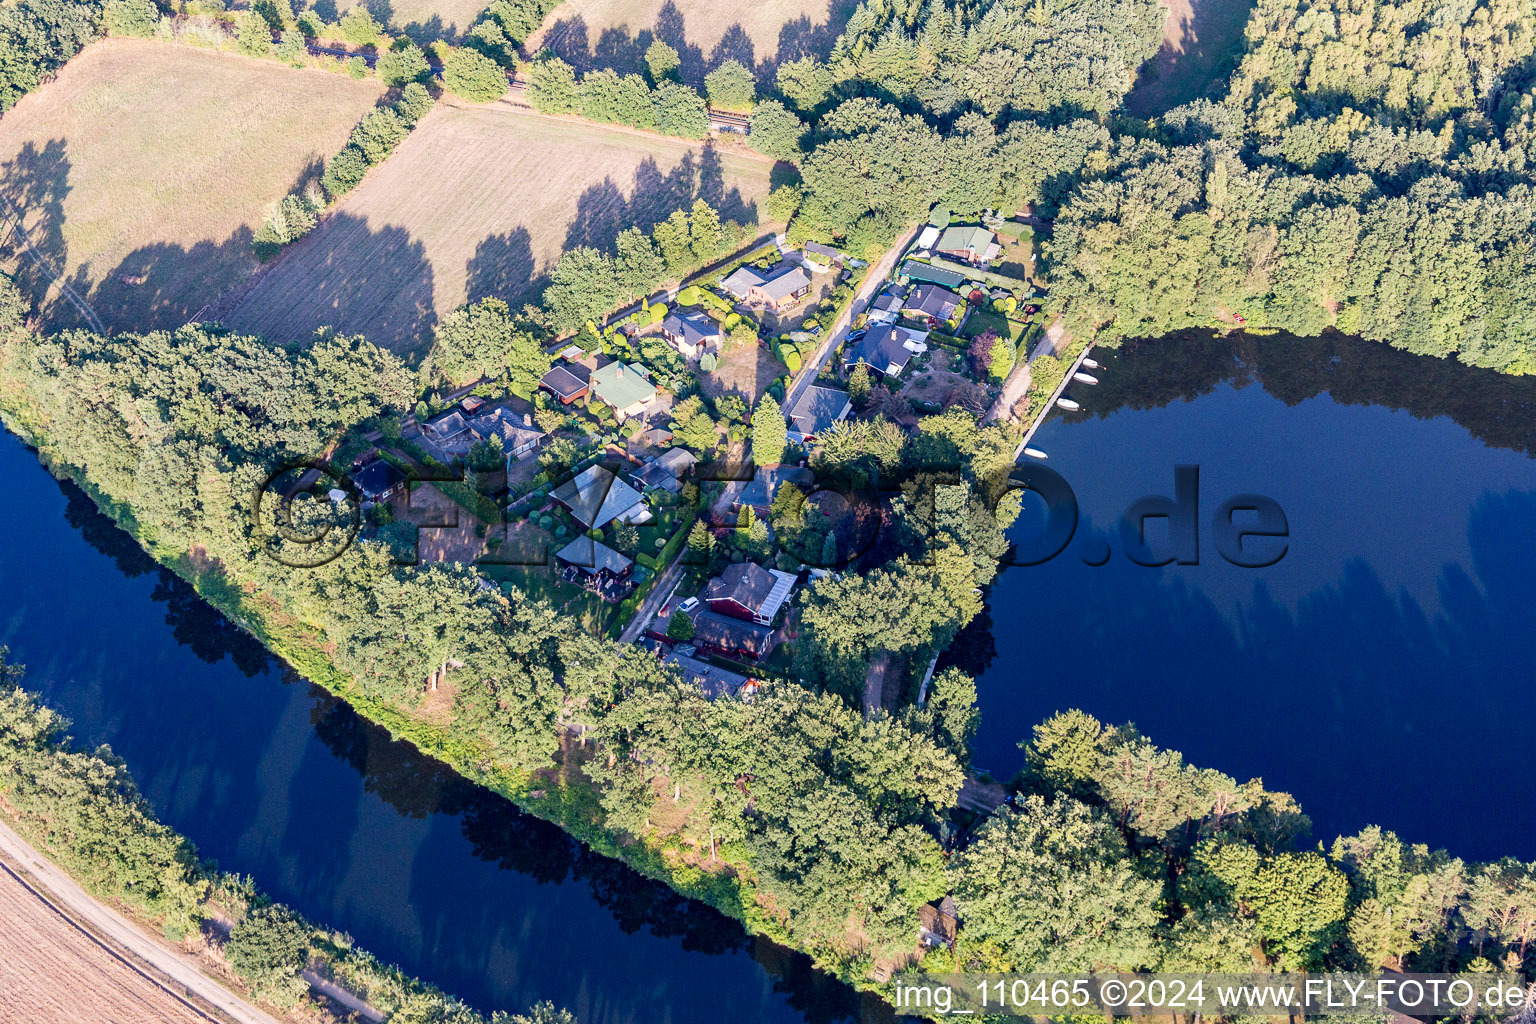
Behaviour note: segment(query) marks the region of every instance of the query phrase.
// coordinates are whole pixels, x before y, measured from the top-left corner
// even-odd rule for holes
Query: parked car
[[[696,597],[689,597],[678,606],[678,611],[684,613],[690,613],[699,606],[699,599]]]

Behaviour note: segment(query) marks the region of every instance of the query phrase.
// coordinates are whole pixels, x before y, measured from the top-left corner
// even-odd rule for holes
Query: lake
[[[252,876],[260,888],[325,925],[351,933],[359,945],[485,1010],[517,1010],[546,998],[577,1013],[583,1024],[889,1021],[890,1010],[812,968],[808,958],[747,935],[737,923],[586,849],[553,826],[527,815],[359,718],[348,706],[294,676],[169,572],[160,568],[75,487],[56,481],[15,437],[0,430],[0,477],[9,483],[0,508],[0,641],[27,670],[26,685],[73,719],[75,737],[89,746],[107,742],[124,759],[159,816],[226,869]]]
[[[1057,710],[1080,707],[1107,723],[1132,722],[1156,743],[1184,752],[1186,761],[1292,793],[1314,820],[1313,839],[1326,843],[1371,823],[1468,859],[1536,858],[1536,784],[1524,731],[1536,708],[1536,384],[1343,337],[1226,340],[1191,334],[1094,352],[1101,384],[1069,388],[1081,411],[1054,410],[1032,441],[1075,492],[1081,515],[1076,535],[1063,553],[1042,565],[1007,567],[990,590],[987,613],[963,634],[948,659],[977,674],[982,720],[974,762],[1004,780],[1024,764],[1017,743]],[[1125,557],[1118,521],[1144,494],[1173,497],[1176,465],[1198,466],[1198,564],[1145,567]],[[1269,568],[1237,568],[1217,554],[1210,522],[1222,501],[1245,492],[1270,497],[1283,509],[1289,531],[1283,558]],[[1032,495],[1010,537],[1021,546],[1042,533],[1044,506]],[[1168,547],[1167,519],[1147,525],[1155,550]]]

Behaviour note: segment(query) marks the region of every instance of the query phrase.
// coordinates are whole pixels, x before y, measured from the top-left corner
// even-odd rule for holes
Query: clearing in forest
[[[1138,117],[1156,116],[1205,95],[1212,85],[1228,77],[1241,53],[1245,26],[1254,4],[1252,0],[1167,0],[1168,10],[1160,51],[1143,66],[1135,86],[1124,102],[1127,112]]]
[[[324,325],[406,353],[423,343],[437,318],[464,303],[493,294],[515,307],[536,299],[544,275],[563,250],[585,245],[610,251],[620,231],[634,224],[645,230],[702,196],[726,218],[753,225],[759,221],[758,206],[768,192],[771,163],[755,156],[583,122],[542,117],[501,103],[487,106],[439,105],[316,231],[289,248],[223,321],[276,343],[307,338]]]
[[[21,272],[19,279],[50,328],[81,326],[85,321],[52,278],[61,277],[112,330],[176,328],[256,269],[249,240],[275,202],[344,143],[353,125],[383,93],[380,83],[148,40],[114,39],[93,44],[63,67],[56,80],[27,95],[0,122],[0,193],[22,217],[32,252],[24,253],[5,224],[4,267]]]
[[[767,0],[748,4],[722,3],[717,0],[567,0],[552,12],[541,27],[524,44],[528,54],[547,47],[578,68],[609,67],[626,72],[642,71],[644,51],[658,38],[679,52],[681,78],[690,84],[701,86],[705,72],[732,57],[767,78],[778,63],[806,56],[826,57],[856,5],[855,0]]]

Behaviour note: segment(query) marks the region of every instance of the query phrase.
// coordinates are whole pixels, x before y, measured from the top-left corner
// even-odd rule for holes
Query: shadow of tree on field
[[[65,311],[53,310],[52,279],[66,268],[67,248],[62,229],[65,223],[64,200],[71,188],[68,181],[71,167],[64,138],[50,140],[40,149],[29,140],[14,158],[0,165],[0,195],[6,203],[0,205],[0,237],[4,237],[0,255],[15,268],[15,283],[40,319],[51,324],[55,313],[68,311],[64,323],[78,327],[84,322],[79,313],[65,301]],[[25,237],[16,234],[16,216]]]
[[[1140,68],[1133,90],[1125,98],[1125,111],[1137,117],[1152,117],[1198,98],[1225,81],[1239,58],[1244,31],[1253,0],[1188,0],[1189,16],[1178,25],[1176,39],[1167,32],[1158,52]]]
[[[685,84],[702,89],[705,75],[726,60],[736,59],[753,72],[761,92],[771,86],[780,63],[810,56],[826,58],[857,5],[856,0],[831,0],[825,22],[815,23],[805,14],[779,28],[776,51],[759,55],[759,46],[739,21],[727,27],[706,56],[701,44],[690,40],[686,17],[673,0],[669,0],[659,9],[653,25],[633,30],[627,25],[602,28],[593,42],[592,29],[582,16],[556,19],[542,37],[541,45],[580,71],[604,68],[624,73],[645,73],[644,54],[653,41],[663,41],[678,53],[680,64],[676,74]]]
[[[213,275],[217,269],[254,266],[251,229],[243,225],[222,241],[204,240],[189,247],[167,242],[148,244],[133,251],[89,291],[91,306],[113,329],[143,331],[176,329],[204,312],[218,295],[220,282]],[[77,273],[77,288],[88,287],[83,266]]]
[[[534,290],[536,265],[531,246],[531,235],[527,228],[520,226],[508,232],[486,237],[480,241],[466,267],[466,302],[473,303],[487,296],[500,297],[515,307],[519,299],[532,296]]]
[[[232,328],[260,335],[277,344],[309,340],[318,329],[329,326],[343,334],[361,334],[373,342],[401,354],[426,348],[434,322],[434,276],[422,242],[397,225],[373,230],[367,220],[342,210],[328,217],[321,227],[288,248],[224,320]]]

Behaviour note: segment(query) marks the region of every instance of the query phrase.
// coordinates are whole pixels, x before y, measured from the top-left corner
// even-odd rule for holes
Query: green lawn
[[[966,322],[960,336],[966,339],[973,339],[990,329],[1016,343],[1028,325],[1024,322],[1012,320],[993,312],[981,310],[973,310]]]

